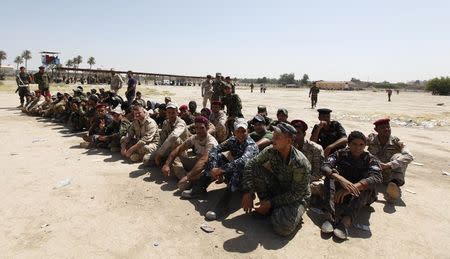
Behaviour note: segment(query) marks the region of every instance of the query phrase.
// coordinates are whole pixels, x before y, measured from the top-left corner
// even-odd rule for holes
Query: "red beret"
[[[207,125],[209,124],[209,123],[208,119],[202,116],[196,116],[194,122],[197,123],[201,123]]]
[[[373,123],[376,127],[377,126],[387,124],[389,124],[390,120],[389,118],[385,118],[377,120]]]
[[[180,111],[184,110],[188,110],[188,106],[186,105],[181,105],[179,108]]]
[[[45,95],[43,96],[50,97],[51,97],[51,93],[49,91],[45,91]]]
[[[217,101],[214,101],[210,104],[213,105],[222,105],[221,101],[215,100]]]
[[[296,128],[302,128],[302,130],[306,132],[308,128],[308,125],[302,120],[292,120],[290,124]]]
[[[96,105],[96,109],[105,108],[107,107],[107,104],[103,103],[100,103]]]

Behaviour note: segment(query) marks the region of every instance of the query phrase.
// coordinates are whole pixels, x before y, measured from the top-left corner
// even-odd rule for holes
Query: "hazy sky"
[[[307,72],[312,80],[349,80],[354,77],[364,80],[397,82],[448,75],[450,66],[450,1],[421,0],[331,1],[248,1],[242,0],[214,1],[210,0],[158,1],[68,1],[25,0],[21,1],[1,1],[1,21],[0,50],[4,50],[9,57],[5,63],[14,65],[13,59],[25,49],[31,50],[33,55],[29,67],[35,69],[40,63],[39,50],[60,51],[63,62],[77,55],[84,57],[82,67],[88,67],[86,61],[89,56],[94,56],[97,61],[96,67],[162,73],[194,75],[205,75],[217,72],[238,77],[278,77],[283,73],[295,73],[297,79]]]

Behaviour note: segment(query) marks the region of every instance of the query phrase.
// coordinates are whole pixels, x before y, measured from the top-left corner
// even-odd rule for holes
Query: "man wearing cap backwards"
[[[112,116],[113,120],[111,123],[106,126],[105,133],[104,135],[98,137],[98,140],[106,143],[108,148],[113,152],[120,152],[120,141],[122,137],[125,137],[131,124],[131,122],[127,120],[124,116],[124,111],[118,106],[110,112]]]
[[[127,85],[127,89],[125,93],[125,95],[127,99],[128,104],[131,105],[136,95],[136,89],[137,81],[134,77],[133,79],[133,75],[132,71],[128,71],[127,74],[128,80]]]
[[[117,93],[122,87],[124,82],[120,74],[116,74],[112,69],[111,71],[111,79],[110,88],[112,92]]]
[[[345,130],[339,122],[335,121],[331,121],[330,116],[332,110],[325,108],[316,110],[319,112],[318,120],[319,118],[320,123],[315,125],[312,131],[311,135],[310,140],[317,143],[323,147],[324,151],[324,156],[326,157],[335,151],[346,146],[347,140],[347,136]]]
[[[146,154],[150,155],[156,151],[158,147],[159,141],[159,133],[157,125],[155,121],[151,119],[144,108],[140,106],[133,106],[133,111],[134,119],[130,127],[128,128],[127,135],[121,139],[121,154],[129,159],[133,162],[140,162]]]
[[[374,122],[375,130],[378,134],[373,133],[368,136],[368,151],[380,160],[381,170],[382,168],[383,183],[387,184],[387,201],[392,202],[400,198],[401,194],[399,187],[404,185],[405,181],[405,174],[408,164],[414,160],[412,153],[406,148],[404,143],[397,137],[391,135],[390,120],[388,119],[381,119]]]
[[[107,144],[102,140],[98,137],[105,135],[106,126],[112,123],[112,117],[108,113],[108,107],[104,104],[98,104],[96,107],[96,114],[88,131],[89,133],[82,138],[86,141],[80,144],[80,146],[85,148],[92,147],[106,148]]]
[[[153,163],[158,167],[162,166],[165,160],[173,149],[180,144],[186,140],[189,136],[186,123],[180,118],[178,116],[177,112],[178,108],[175,103],[168,103],[166,107],[166,114],[167,118],[164,122],[160,134],[159,148],[152,154],[147,154],[144,158],[144,164],[149,165],[153,165]]]
[[[194,184],[193,188],[182,193],[182,197],[188,199],[196,197],[206,192],[207,187],[214,179],[218,182],[225,182],[227,185],[225,192],[213,210],[208,211],[206,215],[207,219],[212,220],[223,217],[228,211],[229,203],[232,197],[232,193],[239,189],[245,164],[259,152],[255,142],[248,136],[247,129],[248,126],[244,118],[239,118],[235,120],[234,129],[234,136],[230,137],[224,142],[211,149],[208,156],[208,161],[203,174]],[[228,156],[222,152],[230,151]]]
[[[224,88],[225,84],[221,79],[221,73],[216,73],[216,77],[214,81],[212,83],[212,87],[213,91],[211,100],[214,101],[221,101],[222,98],[224,94]]]
[[[213,94],[212,90],[212,86],[211,81],[212,77],[211,75],[207,75],[207,77],[205,81],[201,83],[201,95],[203,98],[203,108],[206,108],[208,99],[211,105],[212,94]]]
[[[179,179],[178,188],[182,191],[189,187],[192,180],[198,179],[208,160],[208,152],[214,147],[218,145],[217,141],[213,136],[208,133],[208,127],[209,123],[208,119],[202,116],[197,116],[195,119],[195,127],[196,134],[191,136],[180,145],[173,149],[162,168],[163,175],[169,176],[173,174]],[[186,153],[187,150],[192,148],[192,152]],[[174,163],[175,160],[180,160],[176,163]]]
[[[45,72],[45,68],[44,66],[40,66],[38,72],[34,74],[33,78],[35,83],[38,84],[38,88],[43,96],[45,93],[49,91],[49,87],[50,77]]]
[[[20,72],[17,74],[16,79],[17,86],[18,86],[15,92],[17,93],[18,91],[20,100],[20,106],[17,108],[22,108],[24,105],[25,100],[25,96],[30,92],[29,85],[32,80],[31,76],[26,72],[26,68],[22,66],[20,68]]]
[[[242,200],[242,207],[246,213],[250,213],[253,209],[258,213],[264,215],[269,215],[274,232],[283,236],[289,236],[297,230],[305,211],[310,195],[310,190],[309,183],[311,167],[306,157],[298,150],[293,145],[296,132],[295,128],[287,123],[281,122],[278,126],[274,126],[273,145],[268,146],[255,157],[248,162],[243,173],[242,185],[242,189],[244,193]],[[256,205],[259,207],[254,208],[255,193],[258,195],[259,201]]]
[[[311,193],[314,195],[324,196],[321,192],[323,185],[323,176],[321,172],[321,168],[324,160],[324,154],[323,150],[321,146],[305,138],[308,127],[306,123],[302,120],[291,120],[291,125],[296,129],[297,133],[294,142],[294,147],[301,151],[309,161],[311,165]]]
[[[278,108],[276,116],[277,116],[277,120],[273,120],[270,124],[269,126],[269,130],[272,130],[273,128],[273,126],[277,126],[280,122],[283,122],[289,124],[288,117],[288,113],[287,109],[283,108]]]
[[[316,107],[318,96],[319,91],[320,93],[320,89],[316,86],[316,82],[313,82],[309,92],[309,96],[311,99],[311,108],[312,110],[315,106]]]
[[[221,143],[227,139],[228,135],[228,130],[226,125],[227,121],[227,117],[225,113],[222,109],[222,103],[219,101],[213,101],[211,106],[211,110],[212,112],[210,117],[210,121],[214,124],[216,130],[215,133],[215,138],[217,139],[218,143]]]
[[[271,144],[273,135],[272,132],[268,131],[266,128],[265,121],[264,117],[258,114],[253,118],[251,122],[254,128],[254,131],[249,134],[251,138],[255,141],[257,145],[259,150],[263,150],[263,149]]]
[[[363,133],[356,131],[352,131],[348,138],[348,147],[338,150],[327,157],[322,169],[322,173],[326,176],[325,181],[325,195],[326,205],[325,209],[327,218],[321,226],[321,232],[330,234],[333,233],[335,237],[343,240],[347,239],[348,233],[348,229],[358,214],[360,209],[376,201],[377,197],[376,185],[382,181],[381,170],[378,159],[370,153],[365,151],[366,144],[366,138]],[[341,211],[338,216],[337,211]]]

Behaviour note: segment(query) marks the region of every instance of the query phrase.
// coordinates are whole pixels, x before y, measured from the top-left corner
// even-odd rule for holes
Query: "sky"
[[[306,73],[313,80],[344,81],[353,77],[361,80],[399,82],[414,80],[426,80],[439,76],[448,76],[450,65],[450,1],[383,0],[331,1],[288,1],[242,0],[215,1],[211,0],[171,1],[123,1],[81,0],[73,1],[24,0],[20,1],[2,1],[0,11],[1,19],[0,50],[6,51],[8,58],[1,63],[14,65],[14,58],[26,49],[31,50],[33,59],[29,61],[29,69],[36,69],[40,64],[40,51],[59,51],[63,62],[80,54],[84,59],[80,67],[89,67],[86,61],[92,55],[97,61],[96,68],[201,76],[218,72],[235,77],[257,78],[263,76],[277,78],[284,73],[295,73],[297,79]]]

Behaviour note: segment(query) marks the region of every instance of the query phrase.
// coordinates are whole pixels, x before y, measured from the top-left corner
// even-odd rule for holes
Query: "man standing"
[[[234,135],[222,143],[210,150],[208,157],[208,161],[203,174],[194,184],[193,188],[182,192],[182,197],[188,199],[196,197],[206,192],[206,189],[213,180],[220,182],[224,182],[228,185],[225,193],[212,211],[208,211],[206,215],[209,220],[214,220],[223,216],[228,212],[228,208],[232,193],[239,189],[245,164],[259,152],[255,142],[248,136],[247,129],[247,122],[242,118],[238,118],[234,125]],[[229,151],[229,156],[224,155],[224,152]]]
[[[222,100],[222,102],[227,108],[227,127],[230,133],[231,132],[233,131],[233,125],[236,118],[243,118],[242,111],[242,105],[241,100],[237,94],[232,93],[231,85],[229,84],[225,84],[224,91],[225,95]]]
[[[252,82],[250,85],[251,93],[253,93],[254,85]]]
[[[387,89],[386,91],[388,95],[388,102],[391,102],[392,90],[393,89]]]
[[[242,207],[246,213],[250,213],[253,209],[260,214],[265,215],[270,215],[270,219],[274,232],[282,236],[288,236],[295,232],[299,225],[306,208],[310,195],[309,183],[311,167],[307,159],[300,151],[292,146],[296,132],[295,128],[286,123],[281,123],[274,127],[273,145],[269,146],[247,163],[243,176],[242,185],[242,189],[244,193],[242,200]],[[253,199],[257,193],[259,200],[258,207],[254,208]]]
[[[121,75],[120,74],[116,74],[112,69],[111,71],[111,82],[110,87],[111,91],[117,94],[117,93],[122,87],[124,82]]]
[[[208,101],[208,99],[211,105],[211,100],[213,92],[212,91],[211,79],[212,77],[211,75],[207,75],[207,79],[203,82],[202,81],[201,90],[201,94],[203,98],[203,108],[205,108],[207,104]]]
[[[158,127],[155,121],[149,117],[146,111],[143,107],[139,106],[133,106],[134,119],[131,125],[128,130],[126,137],[122,138],[121,143],[121,154],[129,159],[133,162],[137,162],[141,161],[145,154],[151,154],[156,151],[158,147],[159,139],[159,134]]]
[[[374,122],[375,130],[378,134],[373,133],[368,136],[368,151],[380,160],[380,165],[382,170],[383,182],[388,185],[386,190],[388,201],[392,202],[400,198],[401,192],[399,187],[404,185],[405,181],[405,174],[408,164],[413,161],[414,158],[411,152],[406,148],[404,143],[397,137],[391,135],[390,120],[388,119],[381,119]]]
[[[319,118],[320,123],[315,125],[312,131],[311,135],[310,140],[317,143],[323,147],[324,151],[324,156],[326,157],[335,151],[339,149],[344,147],[347,143],[347,136],[345,130],[339,122],[335,121],[331,121],[331,117],[330,114],[332,110],[325,108],[316,110],[319,112],[318,120]]]
[[[322,223],[321,230],[324,233],[333,233],[335,237],[343,240],[347,239],[348,233],[348,229],[354,221],[361,208],[374,202],[377,198],[376,184],[381,183],[381,171],[378,159],[364,150],[366,146],[366,137],[361,132],[353,131],[348,138],[348,147],[337,151],[331,154],[326,160],[322,168],[322,172],[326,176],[325,181],[325,193],[327,220]],[[341,215],[336,215],[339,210]]]
[[[309,96],[311,99],[311,108],[312,110],[316,106],[318,98],[318,94],[320,91],[320,89],[316,86],[316,82],[313,82],[309,92]]]
[[[209,122],[208,119],[202,116],[197,116],[195,119],[195,128],[196,134],[191,136],[180,145],[173,149],[162,168],[163,175],[169,176],[173,174],[179,179],[178,188],[182,191],[190,186],[190,181],[199,177],[206,164],[208,157],[208,152],[214,147],[218,145],[216,139],[208,133],[208,126]],[[177,159],[179,159],[181,163],[172,163]],[[186,151],[192,148],[192,152],[186,154]]]
[[[49,84],[50,80],[49,76],[45,72],[45,68],[44,66],[40,66],[39,68],[39,72],[35,73],[34,76],[34,81],[37,85],[38,83],[38,88],[40,92],[41,95],[46,96],[49,91]]]
[[[125,93],[127,100],[128,104],[131,105],[136,95],[136,90],[137,80],[133,78],[132,70],[127,72],[128,81],[127,86],[128,84],[127,89]]]
[[[225,83],[221,80],[221,73],[216,73],[216,77],[214,81],[212,83],[212,87],[213,91],[212,96],[212,101],[221,101],[224,94],[224,91],[223,91]]]
[[[20,101],[20,106],[17,107],[21,109],[24,105],[25,100],[25,96],[30,93],[29,85],[31,81],[31,77],[26,71],[25,67],[21,66],[20,71],[16,78],[17,88],[15,92],[17,93],[18,92],[19,93]]]

